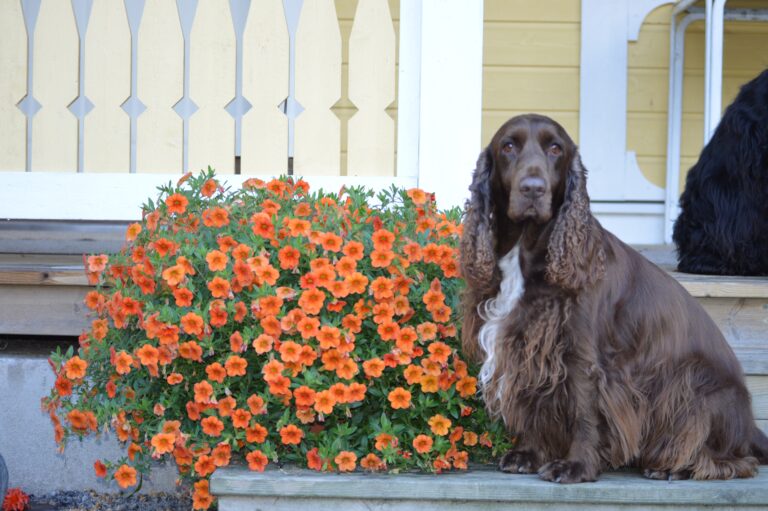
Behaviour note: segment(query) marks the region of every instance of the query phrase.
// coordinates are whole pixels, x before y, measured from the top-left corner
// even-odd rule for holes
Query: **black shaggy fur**
[[[736,99],[727,109],[711,140],[703,150],[698,161],[688,173],[685,189],[680,199],[681,213],[674,226],[673,238],[678,250],[679,270],[691,273],[731,275],[768,275],[768,69],[742,87]]]

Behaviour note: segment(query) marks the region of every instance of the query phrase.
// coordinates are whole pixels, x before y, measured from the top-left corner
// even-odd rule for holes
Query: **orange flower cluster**
[[[57,443],[72,434],[85,435],[109,426],[126,446],[129,458],[118,463],[97,461],[93,466],[97,476],[115,480],[122,489],[137,484],[137,470],[145,470],[152,459],[172,457],[183,476],[194,481],[193,508],[206,510],[213,502],[207,479],[215,470],[239,458],[253,471],[263,471],[271,461],[290,462],[325,471],[420,469],[436,472],[466,468],[470,456],[481,462],[506,442],[500,426],[488,420],[477,397],[477,379],[458,353],[456,304],[463,285],[458,270],[459,211],[438,212],[432,196],[418,189],[381,191],[377,208],[371,206],[374,193],[361,189],[343,189],[335,194],[311,193],[306,181],[249,179],[240,190],[226,191],[211,172],[186,176],[149,205],[141,222],[128,226],[125,248],[118,254],[86,257],[86,272],[101,285],[84,299],[95,318],[80,339],[79,350],[50,356],[57,383],[43,404],[53,420]]]

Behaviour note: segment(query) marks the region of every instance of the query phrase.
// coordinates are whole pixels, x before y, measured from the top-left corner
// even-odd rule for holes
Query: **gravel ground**
[[[157,493],[139,494],[131,496],[116,494],[107,494],[90,491],[58,491],[47,495],[30,495],[30,503],[32,511],[151,511],[189,511],[193,508],[190,494],[181,491],[176,493]]]

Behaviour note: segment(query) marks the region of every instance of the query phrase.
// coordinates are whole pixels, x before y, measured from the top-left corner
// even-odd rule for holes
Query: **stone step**
[[[243,468],[218,469],[211,478],[211,492],[218,497],[220,511],[242,511],[260,509],[283,511],[302,509],[317,511],[341,511],[364,510],[391,511],[530,510],[599,510],[606,509],[639,510],[704,509],[711,511],[742,509],[768,509],[768,466],[762,466],[763,472],[754,478],[724,481],[657,481],[645,479],[633,471],[606,473],[597,482],[571,485],[563,485],[542,481],[537,476],[504,474],[489,468],[440,475],[418,474],[387,475],[358,473],[346,474],[325,474],[297,469],[268,469],[263,473],[251,472]]]

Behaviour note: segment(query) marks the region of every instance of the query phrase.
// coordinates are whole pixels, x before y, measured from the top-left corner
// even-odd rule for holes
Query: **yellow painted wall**
[[[483,120],[482,140],[487,143],[500,125],[511,116],[528,112],[537,112],[556,118],[578,141],[579,96],[580,2],[573,0],[485,0]],[[627,149],[636,151],[639,165],[648,179],[661,187],[665,184],[670,5],[655,10],[645,20],[637,42],[629,44]],[[723,96],[724,108],[734,99],[740,86],[768,67],[768,23],[727,22],[725,30]],[[695,162],[702,147],[703,131],[703,71],[704,55],[703,22],[689,26],[686,39],[681,170],[683,174]],[[760,1],[728,2],[728,7],[757,6]]]

